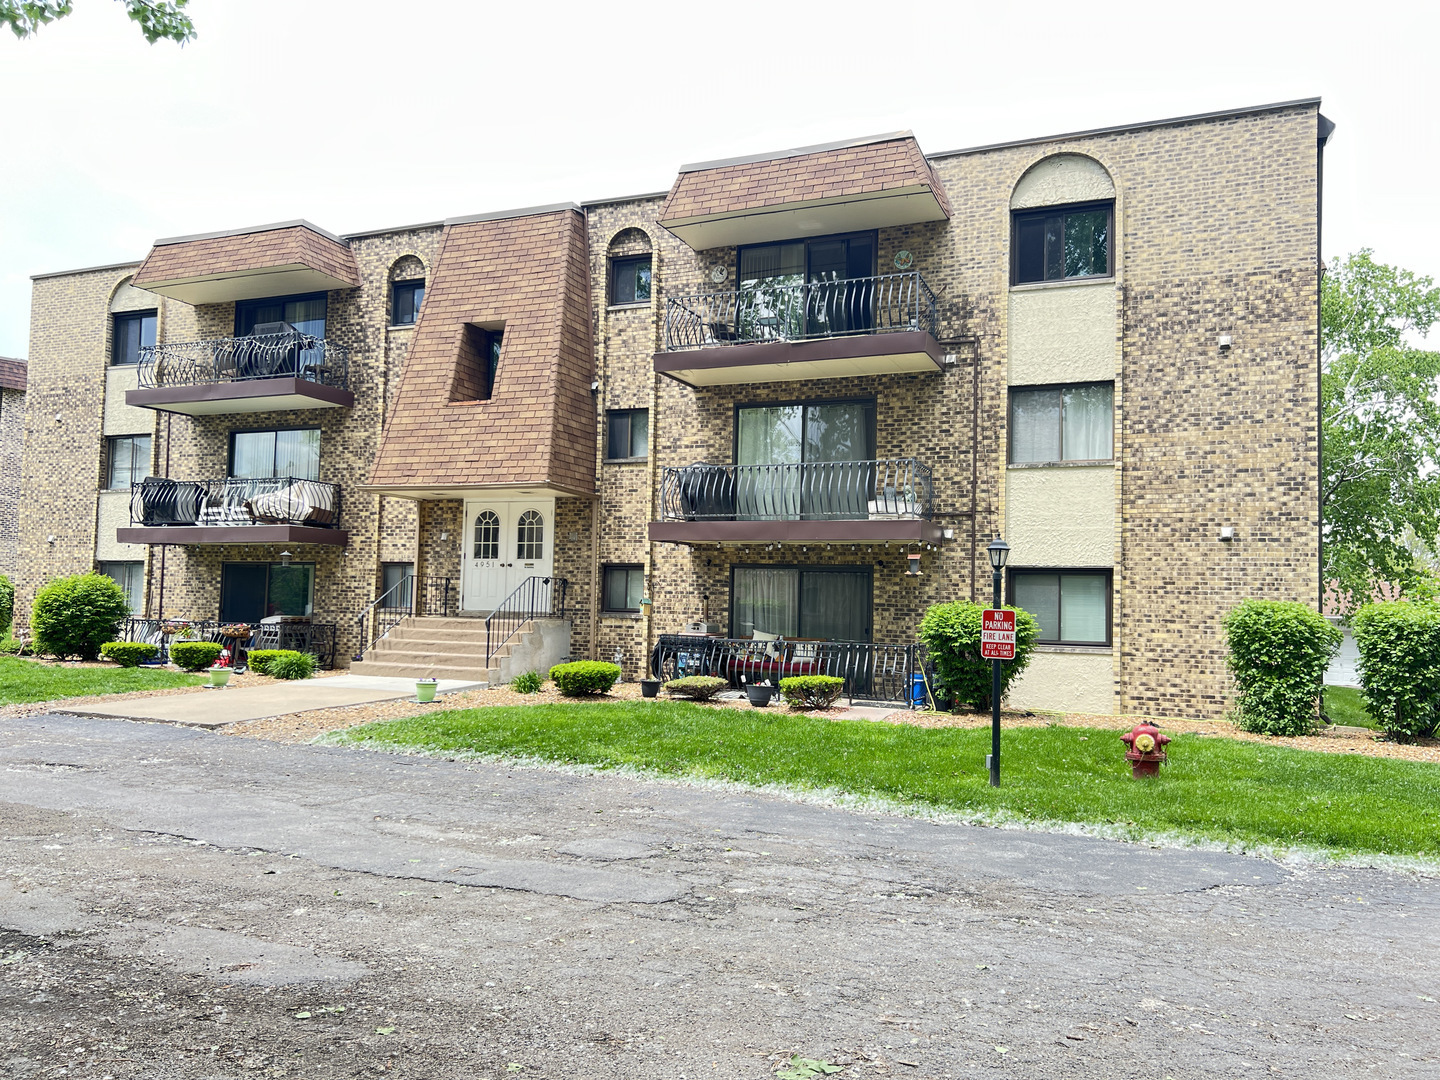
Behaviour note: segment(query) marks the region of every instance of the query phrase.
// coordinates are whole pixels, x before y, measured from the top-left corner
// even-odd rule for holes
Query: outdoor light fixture
[[[291,562],[292,556],[290,552],[287,550],[280,553],[281,564],[284,566],[289,566]]]
[[[997,572],[1003,570],[1008,559],[1010,548],[998,535],[988,546],[987,550],[992,567]]]

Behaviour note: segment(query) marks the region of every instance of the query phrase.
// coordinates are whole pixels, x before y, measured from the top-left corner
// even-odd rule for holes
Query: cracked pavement
[[[1376,870],[1293,866],[1237,855],[931,822],[613,774],[523,768],[230,738],[180,727],[47,715],[0,724],[0,1077],[130,1078],[292,1076],[762,1078],[791,1053],[844,1065],[844,1077],[1432,1077],[1440,1073],[1440,899],[1434,879]]]

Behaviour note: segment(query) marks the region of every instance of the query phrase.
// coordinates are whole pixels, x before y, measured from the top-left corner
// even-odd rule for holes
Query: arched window
[[[613,238],[608,248],[610,304],[616,306],[649,304],[652,294],[652,246],[648,234],[637,228],[627,228]]]
[[[517,559],[521,561],[537,561],[543,559],[543,547],[544,531],[543,518],[537,511],[527,510],[520,517],[517,529]]]
[[[500,520],[495,511],[485,510],[475,518],[474,531],[474,558],[478,560],[499,560]]]

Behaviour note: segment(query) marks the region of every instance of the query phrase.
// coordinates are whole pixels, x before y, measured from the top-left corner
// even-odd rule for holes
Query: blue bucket
[[[909,700],[912,708],[924,708],[927,703],[927,695],[924,677],[923,673],[916,672],[911,675],[910,696]]]

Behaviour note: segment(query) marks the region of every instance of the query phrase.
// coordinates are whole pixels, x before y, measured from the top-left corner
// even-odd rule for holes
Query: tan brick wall
[[[14,581],[17,574],[19,555],[19,512],[26,395],[23,391],[4,388],[0,390],[0,573]]]

